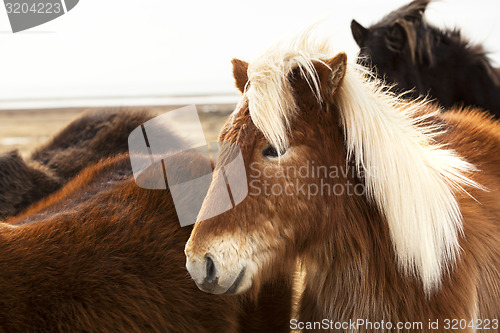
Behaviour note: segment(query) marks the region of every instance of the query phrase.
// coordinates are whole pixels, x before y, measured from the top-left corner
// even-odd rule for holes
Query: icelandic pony
[[[475,45],[463,38],[459,30],[441,30],[428,23],[423,16],[426,8],[430,0],[416,0],[398,9],[384,17],[381,21],[367,28],[353,20],[351,26],[353,36],[360,48],[359,61],[369,67],[374,67],[375,71],[402,90],[408,90],[413,89],[412,93],[415,97],[419,95],[428,95],[436,99],[444,106],[448,108],[460,104],[480,107],[490,112],[498,118],[500,114],[500,69],[492,66],[487,53],[481,45]]]
[[[135,185],[128,156],[124,155],[100,162],[84,170],[58,192],[36,204],[20,215],[0,224],[0,332],[137,332],[149,331],[160,332],[287,332],[291,307],[289,289],[283,284],[268,284],[256,298],[245,296],[238,298],[223,296],[215,297],[202,293],[190,279],[185,267],[183,249],[191,231],[190,227],[180,227],[170,193],[166,191],[156,191],[141,189]],[[183,167],[195,167],[199,157],[194,156]]]
[[[440,114],[438,106],[421,100],[409,101],[392,94],[377,80],[370,77],[360,66],[348,63],[345,53],[334,54],[327,42],[318,42],[308,33],[288,44],[275,47],[249,64],[240,60],[233,60],[234,78],[244,96],[220,134],[220,140],[237,144],[244,158],[249,195],[238,205],[222,214],[207,219],[220,202],[214,187],[209,190],[185,250],[188,270],[200,289],[213,293],[239,293],[274,278],[275,270],[300,258],[305,272],[304,287],[299,306],[299,317],[291,322],[291,327],[312,330],[371,332],[383,321],[395,326],[379,326],[378,332],[396,331],[398,326],[421,322],[423,327],[412,327],[415,331],[430,332],[429,321],[439,323],[436,332],[456,332],[446,320],[465,320],[475,328],[488,326],[491,332],[497,332],[500,307],[500,125],[475,109],[455,109]],[[468,325],[460,332],[474,332]],[[212,185],[222,181],[215,176]],[[357,325],[362,318],[368,325]]]
[[[0,156],[0,220],[8,217],[17,215],[29,206],[59,189],[69,180],[86,167],[94,164],[102,159],[126,152],[128,148],[128,136],[131,131],[156,115],[156,113],[146,109],[98,109],[85,112],[59,132],[45,144],[37,148],[28,158],[24,159],[15,151]],[[178,140],[172,136],[171,141]]]

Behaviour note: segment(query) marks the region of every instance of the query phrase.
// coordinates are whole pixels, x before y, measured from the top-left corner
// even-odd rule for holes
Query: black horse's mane
[[[397,21],[406,31],[408,37],[408,44],[410,48],[411,56],[412,61],[434,65],[437,63],[439,57],[450,53],[460,57],[464,63],[470,64],[474,64],[484,71],[490,76],[495,79],[495,84],[500,84],[500,79],[496,73],[495,69],[491,64],[490,53],[480,44],[473,43],[462,35],[461,30],[457,28],[447,29],[441,29],[434,26],[423,20],[415,24],[411,19],[401,19]],[[446,48],[449,52],[443,52]]]

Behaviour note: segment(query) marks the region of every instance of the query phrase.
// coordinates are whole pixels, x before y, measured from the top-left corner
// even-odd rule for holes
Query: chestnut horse
[[[53,137],[45,144],[37,148],[28,158],[24,159],[15,151],[0,156],[0,219],[4,219],[9,216],[15,216],[32,204],[61,188],[65,183],[86,167],[94,164],[102,159],[126,152],[128,148],[128,137],[131,131],[156,115],[153,111],[145,109],[119,109],[98,109],[87,111],[73,121]],[[177,140],[173,135],[171,141]]]
[[[409,90],[413,88],[412,95],[430,95],[446,107],[451,107],[458,104],[477,106],[489,111],[497,117],[500,117],[500,68],[493,67],[487,53],[481,45],[475,45],[462,37],[459,30],[441,30],[428,23],[423,16],[426,8],[430,0],[416,0],[384,17],[381,21],[367,28],[353,20],[351,26],[353,36],[360,48],[359,59],[361,63],[374,68],[380,76],[384,76],[402,90]]]
[[[317,41],[308,33],[288,44],[279,45],[249,64],[233,59],[233,70],[237,85],[243,93],[242,99],[220,134],[220,140],[237,144],[242,151],[248,184],[248,195],[239,205],[217,216],[211,215],[221,200],[211,186],[185,250],[188,270],[200,289],[213,293],[239,293],[274,278],[276,269],[300,257],[305,271],[304,288],[299,307],[299,318],[291,320],[291,328],[357,332],[382,332],[410,330],[424,332],[471,332],[487,328],[489,332],[499,332],[500,294],[500,126],[488,116],[474,109],[456,109],[440,114],[438,106],[422,100],[410,101],[390,93],[377,79],[372,78],[358,65],[347,63],[345,52],[335,55],[326,41]],[[219,182],[216,175],[211,184]]]
[[[266,286],[255,297],[247,296],[236,298],[225,296],[214,297],[200,292],[185,270],[183,249],[191,231],[190,227],[180,228],[170,191],[153,191],[136,187],[128,155],[122,155],[99,163],[86,169],[59,191],[31,207],[25,213],[0,224],[0,331],[5,332],[214,332],[284,332],[288,330],[291,307],[290,290],[285,279]],[[194,156],[184,168],[195,166],[200,157]]]

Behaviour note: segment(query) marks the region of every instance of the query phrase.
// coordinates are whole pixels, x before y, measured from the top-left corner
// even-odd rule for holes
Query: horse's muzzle
[[[187,259],[186,267],[199,289],[205,292],[215,294],[232,294],[236,293],[241,282],[245,274],[245,267],[242,268],[237,276],[230,274],[233,276],[225,276],[225,278],[220,278],[220,269],[216,268],[221,266],[208,255],[206,255],[203,260],[193,260]]]

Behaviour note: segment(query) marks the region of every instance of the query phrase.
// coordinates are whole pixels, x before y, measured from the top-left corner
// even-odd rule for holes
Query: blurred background
[[[354,18],[366,27],[377,21],[389,12],[409,2],[400,0],[378,1],[369,0],[331,1],[193,1],[189,2],[156,0],[81,0],[76,7],[65,15],[38,27],[14,35],[11,31],[5,8],[0,6],[0,152],[18,149],[24,154],[55,133],[88,107],[147,106],[162,111],[189,104],[196,104],[208,140],[214,140],[226,117],[232,110],[239,97],[233,83],[230,60],[234,57],[248,61],[278,40],[298,33],[315,22],[321,21],[321,29],[331,35],[337,49],[346,51],[352,60],[359,51],[350,33],[350,22]],[[496,66],[500,66],[500,0],[439,0],[431,3],[426,12],[427,19],[437,27],[460,28],[467,39],[484,45]]]

